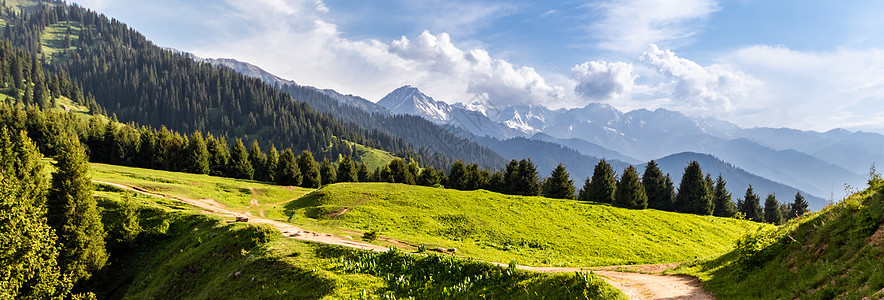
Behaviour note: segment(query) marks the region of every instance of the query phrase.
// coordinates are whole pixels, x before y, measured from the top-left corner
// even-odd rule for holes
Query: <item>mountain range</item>
[[[333,90],[304,86],[297,86],[324,94],[335,104],[307,102],[316,109],[333,114],[345,107],[353,107],[369,113],[390,117],[398,115],[418,116],[456,135],[473,141],[498,153],[506,159],[532,158],[542,176],[546,175],[560,162],[566,165],[579,187],[583,179],[591,174],[593,165],[603,157],[620,170],[627,164],[638,164],[651,160],[686,160],[663,169],[680,179],[681,170],[689,160],[705,161],[712,165],[739,166],[737,173],[733,168],[703,166],[714,176],[720,173],[730,182],[732,191],[752,183],[759,192],[793,193],[798,189],[807,194],[813,208],[818,209],[832,200],[839,199],[846,194],[845,185],[857,187],[864,185],[864,174],[874,162],[884,161],[884,135],[835,129],[827,132],[804,131],[785,128],[742,128],[732,123],[712,118],[693,118],[678,112],[663,109],[622,112],[607,104],[591,103],[579,108],[553,110],[540,105],[510,105],[498,108],[485,99],[470,103],[451,104],[434,99],[412,86],[401,86],[376,102],[354,95],[343,95]],[[202,59],[206,62],[229,67],[244,74],[275,85],[297,85],[250,64],[230,59]],[[323,111],[316,105],[329,107]]]

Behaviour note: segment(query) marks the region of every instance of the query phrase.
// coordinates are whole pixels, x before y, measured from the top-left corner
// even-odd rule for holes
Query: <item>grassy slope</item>
[[[376,168],[389,164],[395,157],[395,156],[386,151],[381,150],[367,147],[356,143],[350,143],[354,148],[356,158],[358,162],[362,162],[366,164],[366,168],[370,171],[374,170]]]
[[[868,296],[872,299],[884,299],[884,212],[884,182],[879,181],[867,190],[853,195],[839,204],[790,222],[774,231],[762,232],[747,240],[750,247],[739,247],[735,251],[714,259],[684,266],[676,271],[697,276],[703,281],[706,289],[715,293],[721,299],[788,299],[792,298],[813,299],[829,299],[834,298],[859,299]],[[740,250],[753,248],[757,251]]]
[[[286,205],[292,222],[307,227],[311,225],[329,230],[333,227],[358,231],[377,230],[383,235],[415,244],[424,244],[430,247],[458,248],[460,254],[482,260],[502,262],[516,261],[520,264],[538,266],[592,266],[676,262],[715,256],[730,250],[735,240],[744,234],[764,225],[740,220],[648,210],[629,210],[599,204],[535,197],[512,196],[483,191],[461,191],[395,184],[378,183],[334,184]],[[336,218],[328,217],[349,207],[347,212]]]
[[[384,254],[302,242],[283,238],[272,228],[239,223],[225,224],[214,218],[195,213],[194,209],[167,200],[144,196],[128,198],[112,187],[99,185],[97,193],[111,241],[121,240],[122,209],[127,203],[137,211],[140,235],[133,242],[111,242],[112,251],[110,266],[94,276],[85,288],[95,292],[102,299],[131,298],[222,299],[349,299],[360,298],[375,299],[382,296],[433,298],[448,292],[447,298],[530,298],[534,297],[583,298],[585,292],[590,298],[623,299],[623,295],[596,277],[570,274],[544,274],[509,270],[487,264],[437,256],[408,256],[394,253]],[[365,269],[366,263],[373,263],[375,267]],[[427,267],[435,271],[427,274]],[[428,274],[434,279],[426,280]]]

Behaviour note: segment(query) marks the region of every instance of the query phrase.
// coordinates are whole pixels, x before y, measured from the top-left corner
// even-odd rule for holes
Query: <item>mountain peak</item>
[[[395,114],[406,114],[420,116],[437,123],[445,123],[450,119],[449,114],[452,110],[451,106],[444,102],[438,101],[424,94],[416,87],[409,85],[405,85],[391,92],[376,103],[385,107]]]

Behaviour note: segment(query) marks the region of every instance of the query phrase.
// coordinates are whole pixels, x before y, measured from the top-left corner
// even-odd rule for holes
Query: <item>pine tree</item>
[[[686,168],[680,184],[676,198],[676,203],[677,211],[686,213],[690,213],[702,215],[708,215],[712,213],[713,208],[712,203],[712,199],[708,190],[708,183],[703,174],[698,161],[692,161]]]
[[[440,183],[440,179],[438,176],[438,174],[433,166],[428,166],[421,171],[417,181],[417,184],[424,186],[434,186]]]
[[[355,182],[359,181],[357,168],[354,162],[350,158],[349,156],[344,156],[341,161],[338,165],[337,174],[337,182]]]
[[[733,217],[736,213],[736,208],[733,203],[731,193],[727,190],[726,186],[726,182],[720,174],[714,188],[714,208],[713,215],[720,217]]]
[[[615,198],[613,205],[619,207],[634,209],[643,209],[647,208],[648,202],[644,187],[640,180],[636,170],[634,166],[630,165],[625,169],[616,189]]]
[[[757,222],[764,222],[764,217],[762,209],[760,202],[760,198],[754,193],[751,185],[749,185],[744,196],[740,211],[744,214],[747,219]]]
[[[196,131],[192,135],[188,140],[185,150],[185,171],[190,173],[201,174],[208,174],[210,170],[210,163],[209,165],[210,155],[207,146],[200,132]]]
[[[503,173],[499,171],[495,171],[491,176],[489,179],[489,185],[488,189],[495,192],[502,193],[504,192],[505,186],[506,184]]]
[[[809,205],[802,194],[798,191],[795,196],[794,202],[791,205],[789,213],[789,219],[799,217],[807,213]]]
[[[765,202],[764,211],[764,218],[765,222],[776,225],[780,225],[782,222],[782,216],[780,212],[780,205],[776,198],[774,193],[770,193],[767,197]]]
[[[575,188],[573,182],[570,178],[570,175],[562,164],[560,162],[557,167],[551,172],[551,176],[544,182],[542,195],[549,198],[568,199],[575,199]]]
[[[276,182],[276,175],[279,162],[279,155],[278,151],[272,143],[268,152],[264,167],[264,172],[266,172],[266,180],[272,182]],[[297,183],[293,185],[298,185]]]
[[[648,201],[648,208],[663,210],[671,210],[671,199],[666,187],[665,177],[654,160],[650,160],[647,164],[642,177],[642,181]]]
[[[4,127],[0,129],[0,170],[0,209],[0,243],[3,247],[0,256],[0,294],[9,299],[48,299],[67,294],[71,287],[70,282],[62,279],[58,266],[58,251],[55,232],[45,223],[46,206],[45,199],[47,187],[47,177],[43,170],[43,163],[37,148],[24,133],[12,134]]]
[[[336,168],[331,164],[327,158],[324,158],[320,165],[320,173],[321,177],[322,185],[328,185],[337,182]]]
[[[361,182],[368,182],[370,179],[370,175],[367,167],[364,162],[360,162],[357,173],[358,175],[358,181]]]
[[[613,203],[615,199],[615,194],[617,181],[612,167],[603,158],[595,167],[589,188],[587,191],[589,200],[591,201],[605,203]]]
[[[227,167],[230,160],[230,153],[228,145],[225,138],[221,137],[216,138],[210,134],[208,134],[206,140],[207,148],[210,154],[210,170],[209,174],[213,176],[225,176],[227,173]]]
[[[230,154],[230,159],[228,169],[229,173],[228,176],[230,177],[242,179],[253,179],[254,171],[253,167],[249,161],[248,153],[241,139],[237,138],[234,146]]]
[[[535,196],[540,194],[541,189],[541,185],[535,165],[530,159],[523,159],[519,161],[519,166],[516,180],[513,185],[515,189],[514,192],[516,195]]]
[[[89,166],[84,150],[75,136],[70,136],[57,145],[56,170],[52,177],[52,183],[47,198],[48,213],[47,222],[56,232],[60,247],[59,264],[63,272],[70,275],[74,282],[83,279],[87,279],[106,264],[108,257],[105,247],[105,232],[95,198],[92,197],[93,189],[89,174]]]
[[[669,173],[667,173],[664,178],[665,183],[665,187],[664,197],[668,194],[668,201],[664,203],[667,211],[675,211],[675,201],[677,196],[673,181],[672,180]]]
[[[449,174],[448,181],[448,187],[454,189],[462,190],[466,188],[468,178],[466,166],[461,160],[457,160],[452,166]]]
[[[312,154],[309,150],[305,150],[297,159],[297,164],[302,176],[301,186],[308,188],[321,188],[321,176],[319,168],[319,164],[315,160]]]
[[[580,189],[578,195],[577,200],[582,201],[591,201],[590,198],[589,191],[591,184],[591,180],[588,176],[585,180],[583,187]]]
[[[302,183],[302,174],[300,170],[298,161],[290,148],[286,148],[283,153],[279,158],[274,174],[275,182],[280,185],[293,186],[300,186]],[[275,152],[275,147],[271,147],[271,154]]]
[[[257,140],[254,140],[249,149],[248,154],[248,159],[254,171],[253,170],[254,175],[253,178],[257,180],[265,181],[269,181],[269,175],[267,170],[265,167],[267,158],[265,154],[261,150]]]

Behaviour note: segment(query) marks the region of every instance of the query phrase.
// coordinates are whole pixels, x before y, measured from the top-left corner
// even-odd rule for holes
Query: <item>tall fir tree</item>
[[[790,219],[802,216],[803,215],[808,212],[809,204],[799,190],[795,196],[794,201],[791,205],[788,218]]]
[[[276,182],[276,177],[275,179],[277,167],[279,163],[279,155],[278,151],[275,146],[271,144],[270,148],[266,157],[267,157],[265,162],[264,169],[267,174],[265,180],[272,182]]]
[[[208,174],[210,170],[210,155],[205,141],[200,132],[195,131],[188,140],[184,155],[185,163],[184,162],[185,172],[199,174]]]
[[[769,193],[765,201],[764,212],[764,218],[765,222],[776,225],[782,224],[782,216],[780,210],[780,205],[776,198],[774,193]]]
[[[249,160],[248,153],[241,139],[237,138],[234,146],[230,154],[230,159],[228,169],[228,176],[230,177],[242,179],[253,179],[254,174],[254,170]]]
[[[642,177],[642,181],[648,201],[648,208],[663,210],[670,210],[671,208],[672,201],[666,187],[666,184],[664,175],[655,161],[651,159],[646,166]]]
[[[677,195],[675,189],[674,184],[669,173],[667,173],[664,178],[665,184],[665,191],[664,195],[668,195],[669,198],[668,203],[668,211],[675,211],[675,203]]]
[[[595,167],[588,191],[588,197],[590,201],[605,203],[613,203],[615,199],[616,184],[617,184],[616,176],[611,165],[607,163],[603,158]]]
[[[719,175],[714,188],[713,198],[714,200],[714,208],[713,215],[720,217],[733,217],[736,213],[736,208],[733,202],[731,193],[727,190],[726,186],[726,182],[721,175]]]
[[[320,165],[320,173],[322,184],[323,186],[331,184],[337,182],[337,175],[335,166],[331,164],[327,158],[324,158]]]
[[[612,205],[632,209],[645,209],[648,205],[648,199],[645,193],[645,188],[640,180],[635,167],[631,165],[626,167],[621,177],[615,192],[615,199]]]
[[[560,162],[557,167],[551,172],[551,176],[544,182],[542,195],[549,198],[568,199],[575,199],[575,188],[573,182],[570,178],[570,175],[562,164]]]
[[[302,177],[301,186],[308,188],[321,188],[321,174],[319,168],[319,164],[315,160],[312,154],[309,150],[305,150],[297,159],[297,163],[301,173]]]
[[[390,175],[395,183],[414,184],[414,178],[407,165],[404,160],[397,158],[392,160],[389,164]]]
[[[535,196],[540,194],[541,189],[541,185],[535,165],[530,159],[521,159],[519,162],[518,172],[516,177],[516,181],[510,185],[515,188],[513,191],[515,195]]]
[[[210,154],[210,170],[209,174],[213,176],[227,176],[227,169],[230,159],[230,153],[228,145],[225,138],[219,136],[217,138],[210,134],[208,134],[206,140],[208,150]]]
[[[59,271],[58,262],[59,252],[56,243],[56,235],[46,222],[46,204],[47,176],[43,169],[42,157],[35,146],[24,132],[17,134],[10,133],[5,127],[0,126],[0,193],[0,242],[3,246],[0,257],[0,294],[9,299],[42,299],[59,298],[67,293],[71,288],[70,281],[63,279]]]
[[[467,185],[468,177],[466,165],[460,160],[457,160],[451,167],[448,179],[448,187],[454,189],[463,190]]]
[[[357,182],[359,181],[357,168],[354,162],[350,158],[349,156],[344,156],[341,161],[338,165],[337,174],[337,182]]]
[[[265,167],[267,158],[265,154],[261,150],[257,140],[254,140],[251,145],[248,152],[248,159],[253,169],[253,179],[264,181],[269,181],[269,173]]]
[[[577,200],[582,201],[591,201],[590,199],[589,190],[591,185],[591,181],[590,177],[587,177],[584,182],[584,184],[578,193]]]
[[[93,197],[93,188],[89,173],[89,166],[85,151],[76,136],[69,136],[56,145],[57,150],[55,172],[52,176],[51,185],[47,198],[47,205],[48,209],[47,222],[56,232],[60,247],[59,264],[63,273],[68,275],[75,282],[83,279],[87,279],[106,264],[108,257],[105,247],[105,239],[106,235],[96,201]]]
[[[758,195],[754,193],[751,183],[745,193],[740,210],[745,216],[748,219],[757,222],[764,222],[764,217],[763,210],[760,203],[760,199]]]
[[[434,186],[440,183],[440,179],[437,172],[433,166],[428,166],[421,171],[417,181],[417,184],[424,186]]]
[[[370,178],[370,174],[368,169],[364,162],[360,162],[358,166],[358,172],[357,170],[358,177],[358,181],[361,182],[368,182]]]
[[[712,198],[708,189],[708,181],[704,178],[700,164],[696,161],[692,161],[687,166],[678,190],[676,198],[676,203],[677,211],[686,213],[690,213],[702,215],[710,215],[713,211]]]
[[[286,148],[281,156],[279,157],[274,174],[274,179],[277,184],[289,186],[302,186],[302,174],[300,170],[299,164],[293,152],[290,148]],[[275,147],[271,147],[271,154],[275,149]]]

